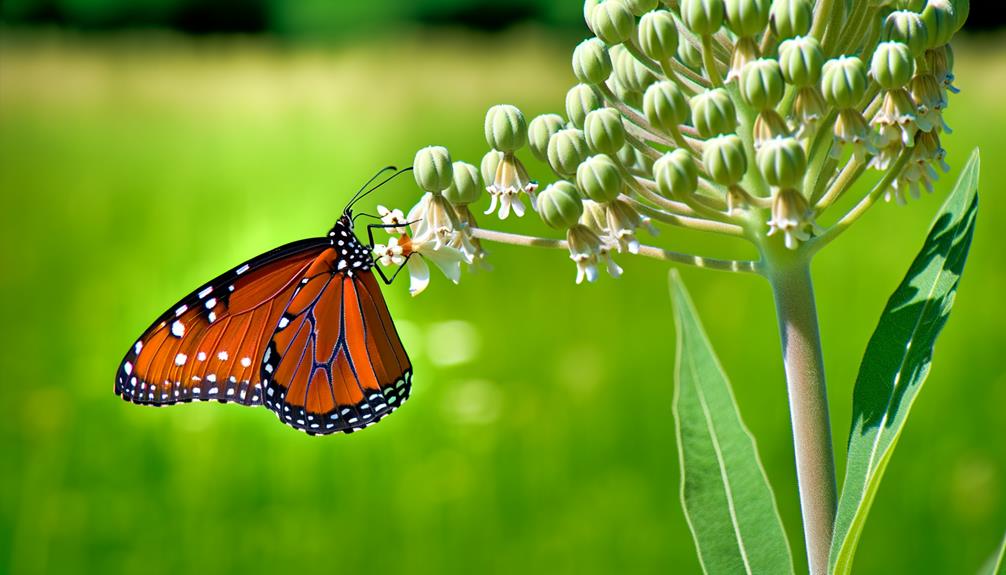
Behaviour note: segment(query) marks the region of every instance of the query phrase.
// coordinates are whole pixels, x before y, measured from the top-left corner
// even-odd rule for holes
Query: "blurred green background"
[[[326,2],[272,2],[224,3],[233,20],[259,18],[250,24],[181,25],[175,20],[114,17],[118,1],[21,2],[0,3],[6,26],[0,29],[0,305],[3,321],[0,438],[0,573],[359,572],[446,573],[697,573],[700,569],[678,499],[679,478],[670,408],[674,343],[664,264],[623,258],[624,278],[575,287],[573,266],[564,253],[490,245],[495,271],[465,276],[457,287],[437,276],[428,292],[413,300],[403,281],[384,290],[417,369],[413,397],[406,407],[375,428],[356,435],[312,438],[281,425],[265,410],[204,404],[157,410],[128,405],[112,395],[112,375],[125,350],[154,317],[202,281],[276,244],[326,232],[355,188],[386,163],[409,164],[417,147],[438,143],[476,164],[483,152],[482,115],[492,103],[516,103],[529,115],[561,110],[565,89],[575,81],[566,63],[581,30],[579,3],[517,2],[518,12],[468,10],[466,2],[351,3],[358,15],[325,11]],[[977,233],[954,313],[937,348],[933,370],[887,473],[861,543],[856,573],[971,573],[992,552],[1006,525],[1006,368],[1003,363],[1006,273],[1002,244],[1006,142],[1006,45],[997,33],[970,34],[957,43],[958,95],[945,116],[956,132],[944,140],[952,167],[959,170],[973,146],[983,147],[981,203]],[[818,259],[815,267],[840,475],[857,364],[885,302],[904,274],[956,173],[941,180],[938,193],[904,207],[881,205]],[[798,560],[804,563],[779,342],[768,285],[758,278],[684,269],[685,278],[733,383],[743,415],[756,437]],[[750,256],[743,246],[699,234],[668,231],[656,243],[715,256]],[[407,176],[385,188],[370,201],[407,208],[419,195]],[[543,225],[529,217],[492,226],[547,235]],[[150,13],[199,2],[142,3]]]

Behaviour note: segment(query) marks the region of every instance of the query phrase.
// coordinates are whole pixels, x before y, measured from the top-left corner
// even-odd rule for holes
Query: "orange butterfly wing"
[[[261,404],[261,358],[274,328],[297,286],[298,281],[330,243],[329,238],[317,238],[292,243],[273,250],[223,274],[189,295],[155,321],[130,350],[120,364],[115,380],[115,393],[125,399],[138,404],[160,406],[183,402],[215,399],[219,401],[254,405]]]
[[[412,367],[389,315],[387,307],[370,267],[371,261],[353,257],[355,246],[351,244],[344,253],[331,249],[320,255],[301,282],[278,324],[263,360],[264,401],[284,423],[311,434],[348,433],[371,425],[393,411],[408,398],[411,387]]]

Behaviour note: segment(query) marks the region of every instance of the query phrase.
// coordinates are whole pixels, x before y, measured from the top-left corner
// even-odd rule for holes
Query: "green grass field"
[[[516,103],[529,115],[559,110],[573,77],[566,64],[573,44],[530,31],[493,36],[411,34],[338,49],[296,48],[250,40],[187,40],[157,36],[89,38],[5,31],[0,38],[0,308],[3,316],[0,439],[0,573],[398,572],[407,573],[694,573],[700,570],[678,498],[679,481],[671,409],[674,338],[664,265],[623,258],[624,278],[575,287],[573,265],[563,253],[490,245],[495,271],[465,276],[457,287],[436,276],[428,292],[413,300],[404,281],[384,290],[416,366],[415,393],[406,407],[375,428],[350,436],[311,438],[280,425],[266,409],[200,404],[160,410],[131,406],[112,395],[113,374],[122,355],[148,323],[187,291],[242,260],[285,242],[326,232],[354,190],[383,164],[408,165],[420,145],[446,144],[457,158],[477,163],[483,152],[482,115],[492,103]],[[974,146],[981,146],[983,168],[978,230],[953,315],[936,351],[932,373],[886,475],[860,546],[857,573],[973,573],[1001,539],[1006,520],[1006,365],[1003,360],[1006,274],[1001,227],[1006,219],[1006,105],[1006,54],[1001,39],[964,42],[957,52],[958,95],[946,116],[955,133],[944,140],[957,170]],[[942,198],[937,194],[907,206],[879,205],[846,237],[822,254],[815,267],[840,475],[857,365],[882,308],[911,261]],[[743,415],[756,437],[799,563],[803,553],[783,376],[770,290],[761,279],[688,269],[682,272],[734,385]],[[666,233],[660,243],[713,256],[748,255],[741,246],[691,233]],[[408,208],[418,193],[406,176],[371,201]],[[545,234],[544,226],[531,217],[505,228]]]

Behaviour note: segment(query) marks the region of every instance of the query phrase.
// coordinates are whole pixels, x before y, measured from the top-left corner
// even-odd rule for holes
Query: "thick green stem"
[[[773,288],[781,337],[793,433],[797,475],[810,575],[826,575],[835,517],[837,494],[835,468],[821,344],[808,257],[798,254],[777,254],[781,257],[769,259],[766,274]]]

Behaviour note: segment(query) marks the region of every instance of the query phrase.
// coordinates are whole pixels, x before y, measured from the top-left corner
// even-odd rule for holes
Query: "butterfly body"
[[[408,398],[411,387],[412,366],[401,343],[372,270],[374,264],[369,250],[356,238],[348,209],[326,236],[298,241],[269,251],[221,275],[190,294],[156,320],[126,354],[117,372],[114,392],[132,403],[159,406],[203,400],[267,406],[286,424],[310,434],[348,433],[377,422]]]

